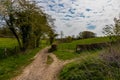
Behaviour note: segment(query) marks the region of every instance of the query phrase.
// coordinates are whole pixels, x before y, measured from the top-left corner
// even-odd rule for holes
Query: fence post
[[[7,48],[5,48],[4,51],[5,56],[7,56]]]

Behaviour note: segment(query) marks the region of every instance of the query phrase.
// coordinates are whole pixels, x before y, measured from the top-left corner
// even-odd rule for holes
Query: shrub
[[[52,44],[50,50],[49,48],[49,52],[52,52],[57,50],[57,45],[56,44]]]
[[[69,64],[66,66],[65,67],[61,72],[60,75],[60,80],[119,80],[120,78],[120,50],[117,45],[117,47],[116,47],[114,46],[104,51],[102,51],[100,55],[94,56],[89,58],[89,57],[86,58],[81,60],[81,61],[70,63],[72,64]]]
[[[106,61],[106,65],[107,64],[110,66],[114,66],[120,68],[120,51],[119,46],[115,46],[117,47],[114,46],[112,47],[111,47],[104,51],[100,56],[100,57],[105,63]]]
[[[86,50],[92,50],[101,49],[108,46],[106,43],[95,43],[91,44],[82,44],[76,45],[76,52],[80,52]]]
[[[91,38],[95,38],[96,36],[97,35],[93,32],[89,31],[82,31],[84,32],[80,32],[78,36],[79,39],[83,38],[81,39]]]

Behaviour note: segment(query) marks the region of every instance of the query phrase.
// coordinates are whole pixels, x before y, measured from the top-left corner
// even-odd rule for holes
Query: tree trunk
[[[39,36],[36,40],[36,47],[40,47],[39,46],[40,42],[39,44],[40,38]]]
[[[26,25],[25,26],[21,26],[21,34],[22,38],[23,50],[24,51],[28,48],[29,44],[30,34],[30,27]]]
[[[22,51],[22,46],[19,38],[16,32],[14,27],[13,26],[13,22],[11,20],[9,21],[5,18],[4,18],[10,30],[13,34],[17,40],[19,46]],[[11,18],[11,17],[10,16],[10,18]]]
[[[19,38],[17,34],[14,29],[15,28],[9,28],[17,40],[17,41],[19,45],[20,49],[22,49],[22,46]]]

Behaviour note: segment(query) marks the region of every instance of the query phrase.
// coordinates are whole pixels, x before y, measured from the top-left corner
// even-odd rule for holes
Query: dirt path
[[[46,48],[44,49],[37,54],[34,58],[35,58],[33,62],[24,69],[22,74],[18,76],[11,80],[57,80],[57,76],[58,74],[65,64],[66,64],[73,61],[74,60],[62,61],[58,59],[57,58],[54,54],[50,53],[47,53],[48,48]],[[50,56],[53,60],[53,61],[50,65],[46,64],[48,54],[49,56],[50,54]]]

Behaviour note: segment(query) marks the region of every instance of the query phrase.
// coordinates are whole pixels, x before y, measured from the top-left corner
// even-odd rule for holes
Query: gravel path
[[[23,70],[22,74],[21,74],[18,76],[12,79],[13,80],[57,80],[57,76],[58,74],[65,64],[72,62],[73,60],[62,61],[57,58],[54,54],[46,52],[48,51],[48,48],[46,48],[42,50],[34,57],[34,61]],[[49,65],[46,63],[48,54],[53,60],[53,62]]]

